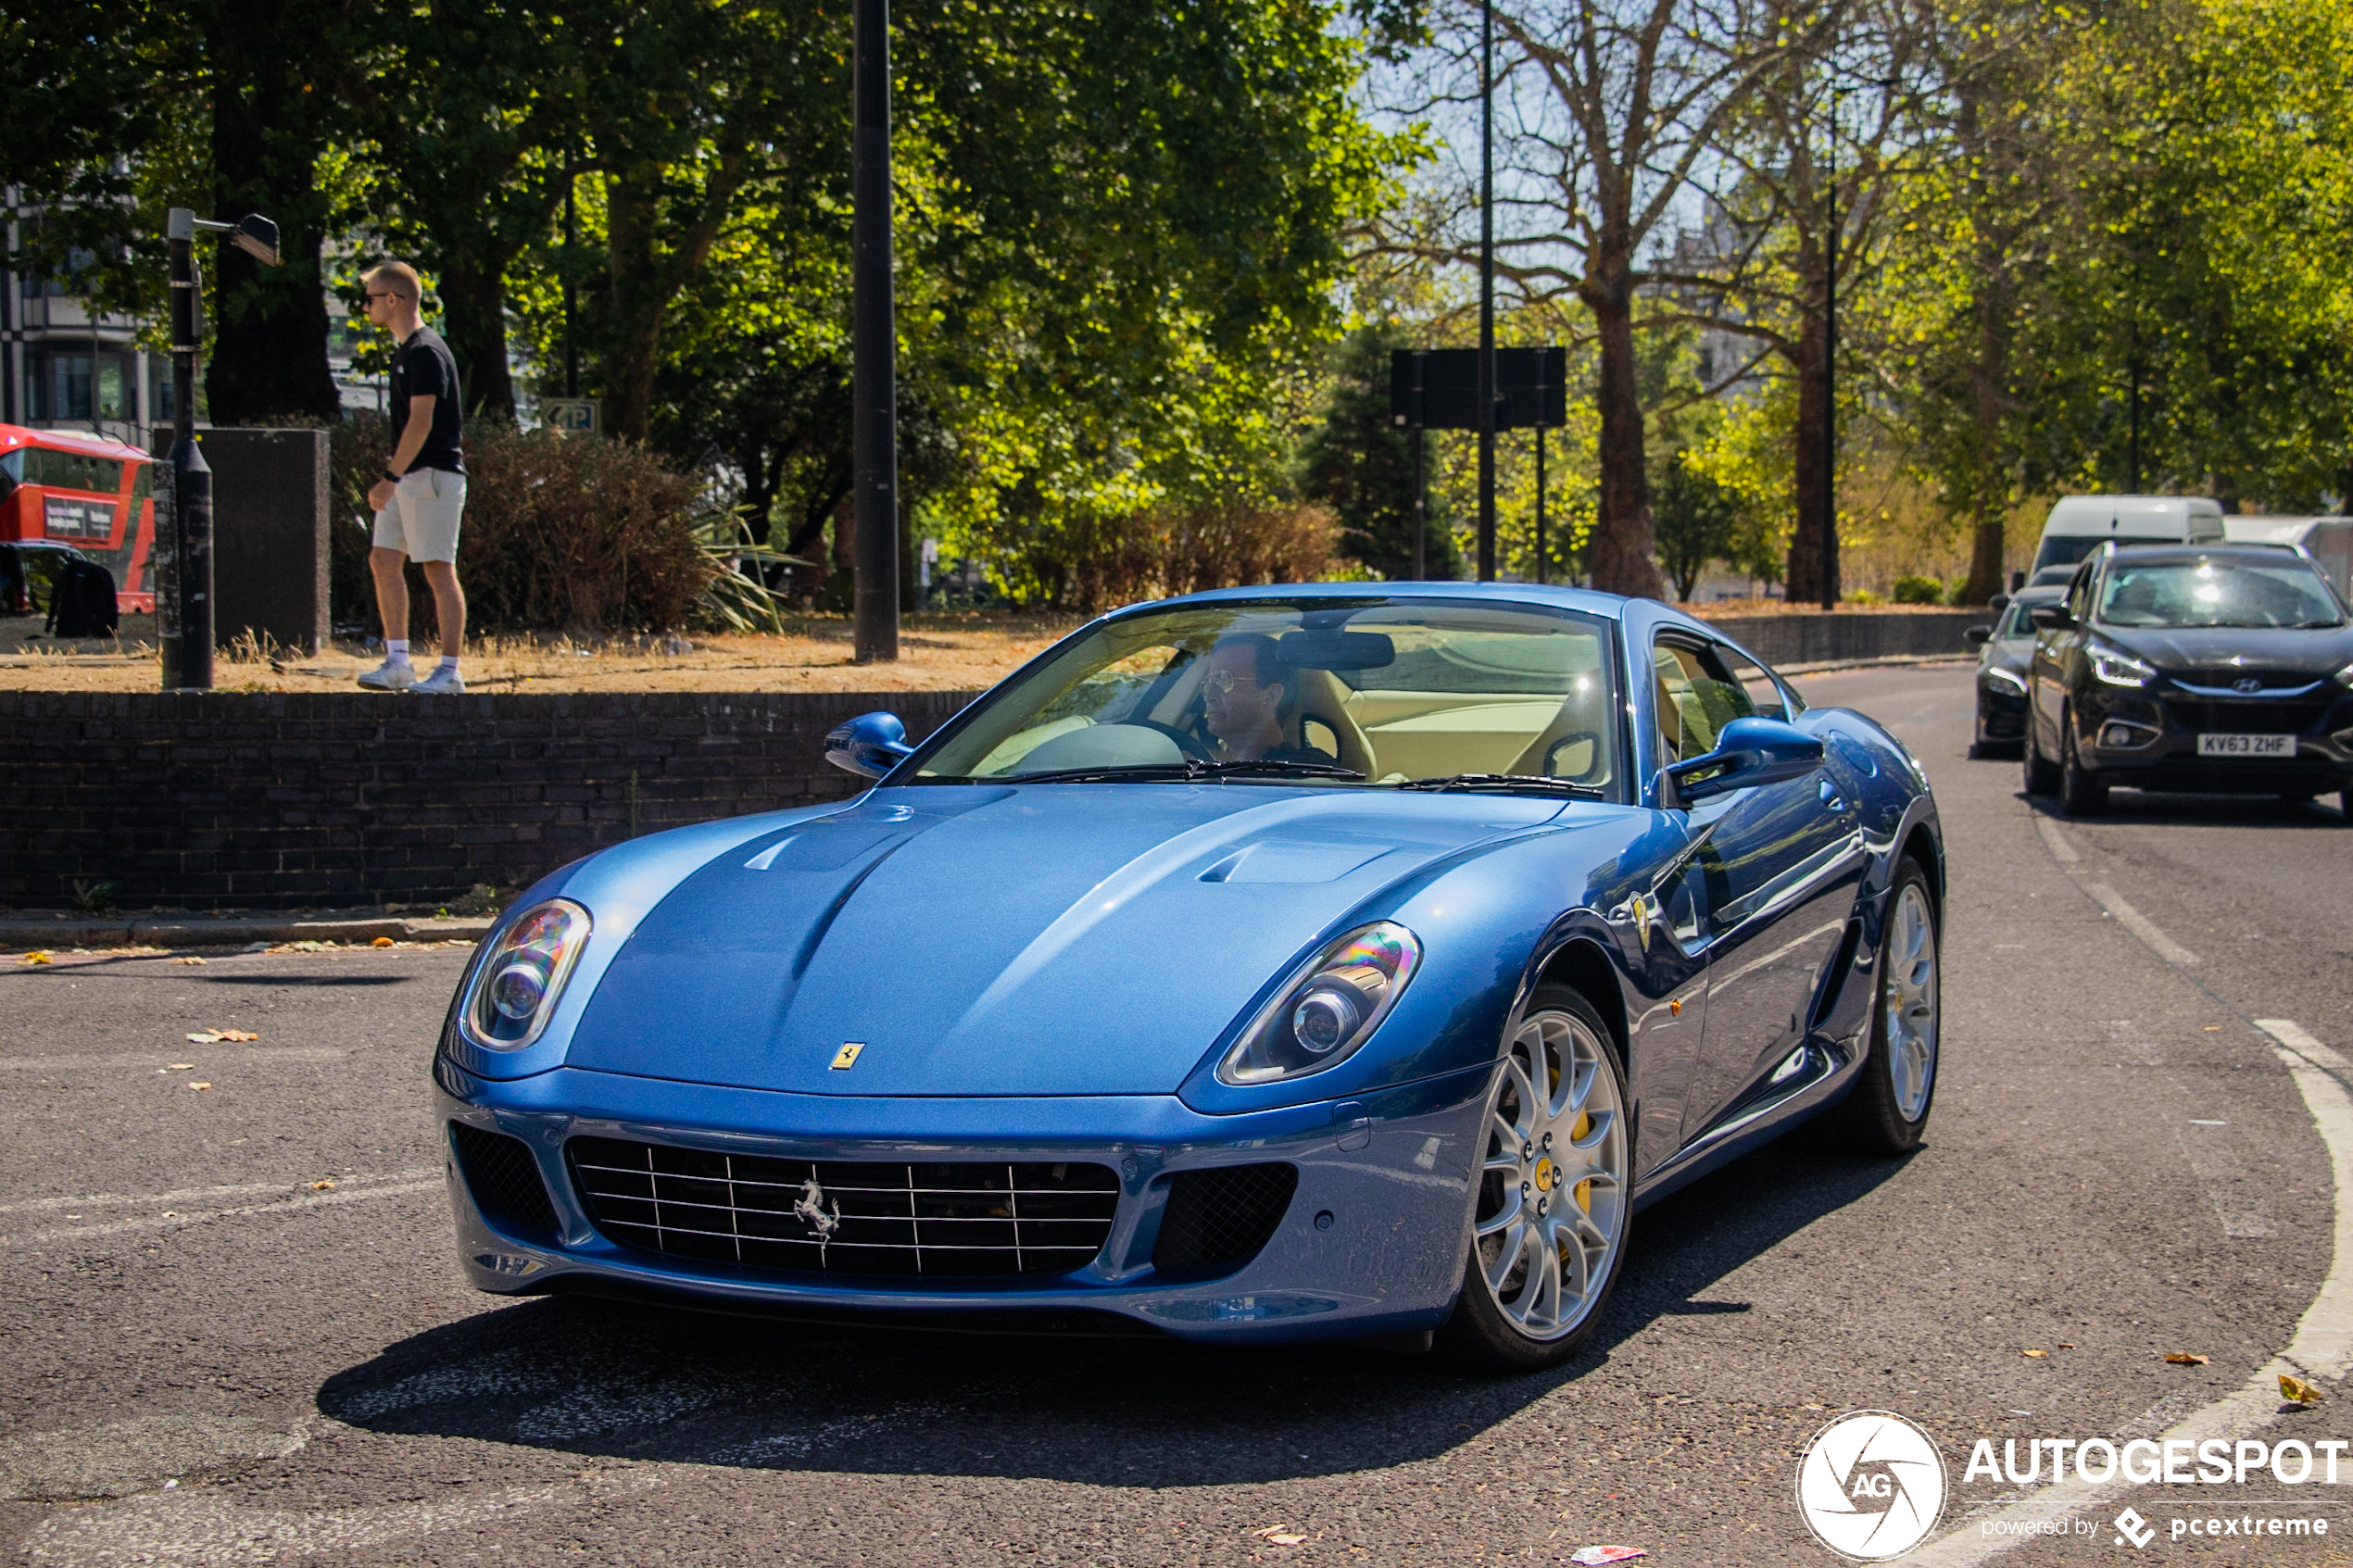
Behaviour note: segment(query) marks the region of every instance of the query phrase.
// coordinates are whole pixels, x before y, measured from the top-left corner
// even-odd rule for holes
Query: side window
[[[2092,599],[2091,584],[2095,574],[2088,563],[2070,583],[2067,601],[2070,613],[2079,623],[2089,620]]]
[[[1715,650],[1727,671],[1747,697],[1750,712],[1757,716],[1786,721],[1793,717],[1781,687],[1762,667],[1729,647],[1719,647]]]
[[[1654,646],[1654,697],[1663,752],[1671,760],[1689,760],[1714,750],[1722,727],[1733,719],[1752,715],[1755,710],[1746,691],[1711,654],[1681,644],[1662,642]]]

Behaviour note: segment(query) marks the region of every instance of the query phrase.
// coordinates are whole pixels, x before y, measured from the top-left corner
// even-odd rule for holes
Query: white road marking
[[[2034,819],[2038,833],[2055,858],[2065,864],[2075,864],[2080,859],[2078,852],[2051,818],[2036,811]]]
[[[145,1416],[114,1423],[46,1431],[0,1440],[0,1498],[23,1500],[84,1501],[91,1499],[124,1497],[154,1486],[157,1482],[241,1460],[283,1458],[305,1446],[308,1430],[275,1427],[258,1418],[196,1413]]]
[[[2311,1381],[2341,1378],[2353,1365],[2353,1097],[2340,1077],[2353,1062],[2316,1040],[2291,1020],[2260,1020],[2257,1023],[2279,1042],[2273,1048],[2301,1094],[2327,1150],[2334,1186],[2332,1265],[2285,1348],[2236,1391],[2194,1412],[2164,1433],[2162,1440],[2236,1440],[2270,1425],[2280,1409],[2279,1375],[2285,1372]],[[1917,1568],[1966,1568],[2039,1537],[2013,1533],[2030,1522],[2057,1520],[2134,1489],[2120,1478],[2098,1485],[2078,1479],[2048,1486],[2005,1508],[1968,1517],[1958,1527],[1903,1560]],[[1997,1521],[2004,1534],[1989,1536],[1984,1531]]]
[[[186,1188],[147,1195],[100,1194],[22,1200],[0,1206],[0,1214],[30,1211],[116,1207],[154,1207],[182,1202],[203,1202],[271,1192],[293,1194],[308,1190],[308,1182],[295,1180]],[[409,1181],[435,1174],[439,1167],[426,1166],[383,1173],[335,1174],[333,1178],[339,1187],[383,1182]]]
[[[112,1568],[116,1565],[167,1563],[213,1568],[253,1568],[321,1553],[357,1553],[462,1527],[493,1528],[518,1515],[551,1508],[569,1507],[661,1485],[661,1477],[635,1467],[547,1486],[506,1488],[468,1497],[392,1505],[310,1511],[246,1509],[197,1492],[179,1491],[145,1495],[120,1507],[62,1513],[43,1522],[27,1541],[29,1562],[45,1568]]]
[[[275,1202],[237,1206],[191,1213],[172,1213],[50,1230],[21,1238],[0,1236],[0,1244],[27,1246],[98,1237],[137,1231],[168,1231],[230,1219],[292,1212],[438,1189],[444,1185],[440,1173],[432,1172],[423,1179],[394,1182],[385,1185],[321,1192],[304,1192]]]
[[[184,1050],[164,1049],[143,1053],[0,1058],[0,1071],[53,1072],[119,1068],[159,1068],[176,1058],[197,1058],[208,1068],[229,1063],[246,1064],[283,1061],[324,1062],[345,1060],[351,1053],[346,1049],[328,1047],[272,1047],[218,1050],[190,1043]]]
[[[2183,966],[2196,965],[2199,961],[2197,955],[2177,944],[2107,884],[2081,884],[2084,890],[2103,906],[2121,924],[2169,962]]]

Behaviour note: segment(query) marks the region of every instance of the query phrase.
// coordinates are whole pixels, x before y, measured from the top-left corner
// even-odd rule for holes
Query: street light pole
[[[1478,367],[1479,505],[1477,552],[1477,577],[1481,582],[1496,579],[1495,463],[1496,459],[1493,219],[1492,99],[1493,79],[1491,0],[1481,0],[1481,159],[1479,348]]]
[[[164,690],[208,690],[213,686],[212,530],[211,472],[194,438],[195,367],[201,342],[201,282],[193,249],[198,221],[191,209],[170,208],[168,217],[174,435],[170,457],[172,496],[169,557],[170,571],[158,583],[157,603]]]
[[[896,479],[895,337],[890,172],[890,71],[887,0],[855,0],[853,61],[853,309],[855,661],[895,661],[899,656],[899,526]]]
[[[1836,140],[1839,127],[1839,106],[1845,89],[1833,85],[1831,94],[1827,186],[1828,218],[1825,238],[1825,327],[1821,460],[1824,475],[1824,497],[1819,546],[1820,603],[1823,609],[1834,609],[1839,600],[1836,490],[1838,443],[1838,408],[1835,390],[1837,341],[1837,277],[1840,233],[1837,192]]]

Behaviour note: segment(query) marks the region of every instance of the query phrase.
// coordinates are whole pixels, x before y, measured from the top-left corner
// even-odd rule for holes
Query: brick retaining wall
[[[1970,625],[1991,625],[1998,613],[1982,608],[1894,612],[1843,611],[1832,613],[1787,613],[1708,620],[1710,624],[1773,666],[1840,660],[1970,652],[1962,633]]]
[[[78,883],[111,882],[121,908],[277,908],[446,900],[483,883],[509,888],[632,834],[712,818],[824,802],[854,793],[860,781],[823,761],[822,736],[844,719],[887,705],[921,738],[972,698],[972,693],[547,695],[388,697],[372,694],[190,696],[0,692],[0,906],[72,908]]]

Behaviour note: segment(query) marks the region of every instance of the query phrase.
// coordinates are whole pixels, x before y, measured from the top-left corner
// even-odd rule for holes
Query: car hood
[[[1999,668],[2021,675],[2025,674],[2032,663],[2035,644],[2032,637],[2015,637],[1989,642],[1982,650],[1980,661],[1981,668]]]
[[[1377,891],[1476,844],[1531,829],[1562,813],[1560,802],[1504,797],[1133,784],[1006,787],[930,786],[876,791],[850,809],[746,840],[688,873],[644,916],[600,978],[564,1054],[573,1067],[751,1088],[867,1096],[978,1096],[1173,1093],[1251,998],[1309,942]],[[862,1046],[851,1065],[832,1066],[848,1043]]]
[[[2166,671],[2289,671],[2315,675],[2329,675],[2353,659],[2353,628],[2225,628],[2205,629],[2116,627],[2103,623],[2095,628],[2099,636]]]

